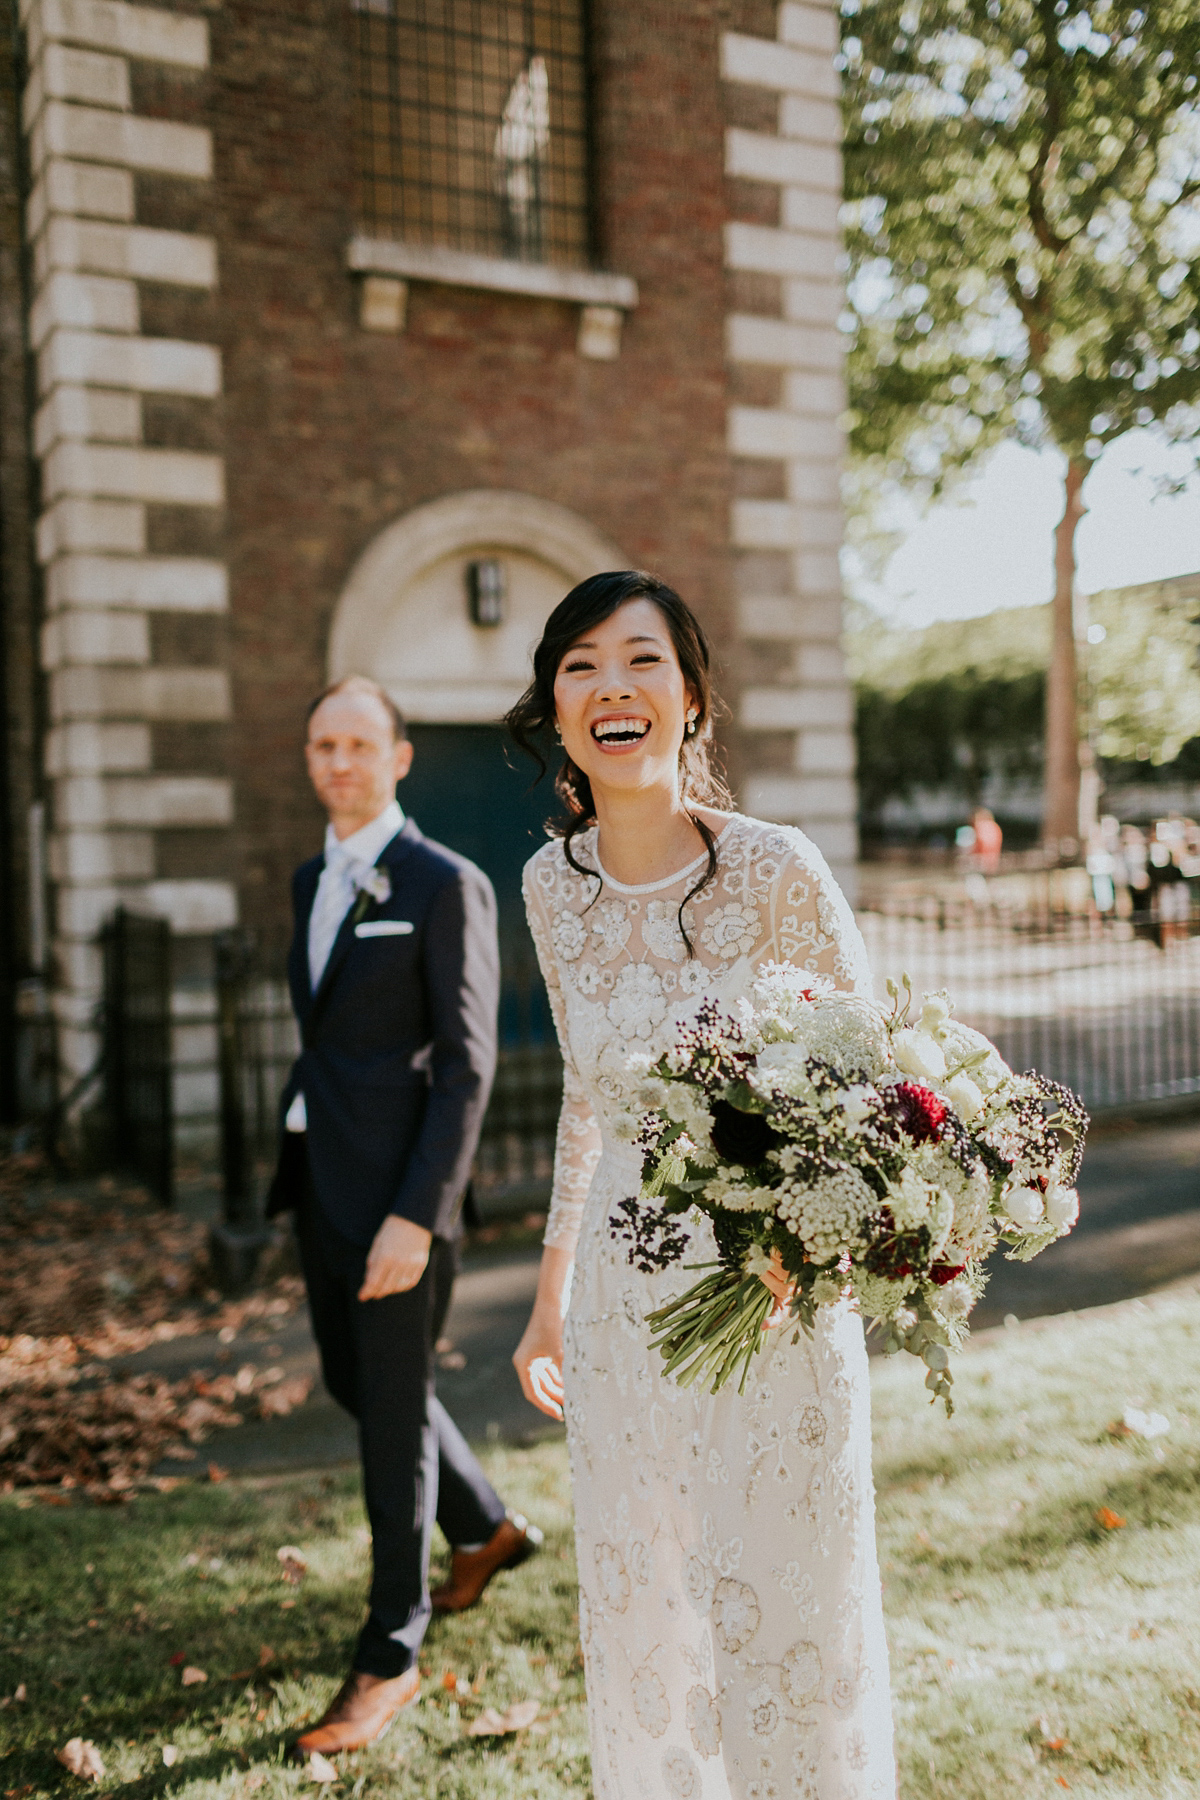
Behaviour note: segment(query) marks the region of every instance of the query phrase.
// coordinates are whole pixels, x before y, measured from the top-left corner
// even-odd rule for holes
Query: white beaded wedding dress
[[[630,1080],[625,1068],[632,1052],[660,1053],[703,997],[733,1000],[763,962],[785,962],[869,992],[865,950],[851,913],[820,855],[800,832],[735,815],[718,836],[718,874],[683,913],[695,954],[690,958],[678,926],[678,905],[706,866],[704,856],[668,880],[631,888],[608,877],[597,860],[595,827],[574,840],[575,859],[596,875],[585,879],[569,867],[560,842],[547,843],[525,867],[526,905],[565,1060],[565,1090],[546,1243],[576,1250],[562,1370],[574,1496],[595,1800],[895,1800],[888,1665],[875,1544],[867,1365],[861,1319],[845,1305],[824,1311],[813,1340],[778,1327],[756,1362],[743,1397],[731,1386],[714,1397],[663,1377],[644,1315],[697,1278],[679,1267],[651,1276],[636,1271],[611,1219],[620,1200],[639,1192],[640,1154],[612,1129]],[[693,1227],[694,1262],[714,1254],[707,1223]]]

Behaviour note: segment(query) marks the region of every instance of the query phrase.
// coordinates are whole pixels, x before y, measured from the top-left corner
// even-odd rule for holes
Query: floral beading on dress
[[[575,870],[557,841],[541,849],[525,868],[526,905],[563,1052],[564,1088],[547,1243],[576,1253],[563,1356],[595,1794],[604,1800],[892,1800],[895,1789],[887,1657],[875,1550],[867,1369],[861,1322],[847,1306],[829,1309],[811,1339],[782,1328],[759,1357],[744,1395],[679,1389],[650,1345],[644,1316],[691,1279],[679,1270],[648,1276],[631,1267],[616,1208],[639,1188],[640,1158],[618,1130],[634,1058],[657,1057],[705,997],[733,1005],[763,963],[788,962],[845,987],[870,991],[865,950],[849,909],[818,852],[800,832],[735,815],[719,835],[717,876],[683,906],[684,942],[678,910],[707,863],[705,855],[667,880],[634,888],[614,881],[599,864],[594,827],[574,841]],[[692,1227],[696,1263],[714,1255],[707,1224]]]

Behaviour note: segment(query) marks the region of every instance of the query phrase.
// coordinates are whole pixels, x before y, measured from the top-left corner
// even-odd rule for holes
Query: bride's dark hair
[[[717,870],[716,836],[695,809],[703,803],[723,809],[732,805],[727,788],[713,764],[712,726],[721,705],[712,688],[709,647],[699,622],[678,593],[658,578],[638,570],[596,574],[571,590],[549,616],[533,656],[533,681],[504,719],[516,744],[537,762],[539,782],[548,770],[543,734],[555,721],[554,683],[562,660],[578,640],[631,600],[643,598],[655,604],[664,616],[685,682],[697,711],[694,734],[684,735],[679,753],[680,797],[707,851],[707,867],[679,905],[680,929],[690,956],[693,948],[683,923],[684,907],[713,880]],[[578,873],[600,880],[595,871],[584,868],[573,855],[573,839],[597,821],[590,780],[565,753],[553,783],[564,808],[562,814],[547,821],[549,831],[562,838],[566,860]]]

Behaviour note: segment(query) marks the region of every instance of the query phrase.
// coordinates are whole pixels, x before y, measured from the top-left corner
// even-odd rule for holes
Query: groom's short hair
[[[368,677],[352,674],[328,685],[309,705],[305,720],[310,720],[321,705],[332,696],[343,693],[360,693],[374,697],[381,703],[391,721],[394,739],[398,741],[406,741],[408,733],[404,715],[381,684]]]

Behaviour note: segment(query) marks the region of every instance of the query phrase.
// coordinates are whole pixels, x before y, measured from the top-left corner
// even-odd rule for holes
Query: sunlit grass
[[[877,1368],[874,1393],[879,1518],[903,1795],[976,1800],[1060,1794],[1160,1798],[1200,1792],[1200,1359],[1200,1297],[1187,1293],[998,1334],[957,1363],[955,1419],[921,1405],[920,1371],[914,1366]],[[1172,1431],[1155,1442],[1112,1435],[1108,1428],[1130,1404],[1167,1414]],[[1105,1508],[1125,1525],[1107,1530],[1097,1515]]]
[[[957,1417],[930,1408],[912,1359],[874,1369],[880,1554],[886,1581],[903,1800],[1003,1800],[1071,1793],[1129,1800],[1173,1800],[1200,1790],[1200,1296],[1188,1293],[996,1335],[956,1363]],[[114,1509],[0,1502],[0,1694],[26,1683],[27,1699],[0,1709],[0,1794],[23,1800],[82,1792],[53,1755],[73,1735],[94,1739],[109,1772],[98,1791],[206,1800],[314,1791],[309,1775],[284,1761],[287,1738],[318,1712],[341,1678],[361,1615],[368,1551],[356,1477],[346,1474],[189,1486]],[[426,1644],[424,1698],[377,1747],[343,1760],[339,1794],[429,1795],[437,1800],[551,1800],[589,1792],[564,1449],[558,1441],[522,1451],[490,1448],[485,1459],[502,1492],[548,1529],[545,1553],[494,1584],[483,1607],[461,1619],[435,1623]],[[471,1740],[463,1729],[480,1708],[538,1698],[541,1717],[517,1739]],[[1107,1430],[1130,1403],[1166,1413],[1173,1429],[1154,1444]],[[310,1567],[299,1591],[282,1582],[276,1550],[289,1542],[302,1548]],[[441,1685],[447,1669],[473,1687],[459,1700]],[[206,1683],[182,1687],[184,1664],[205,1669]],[[1106,1530],[1096,1516],[1103,1507],[1126,1524]]]

